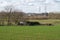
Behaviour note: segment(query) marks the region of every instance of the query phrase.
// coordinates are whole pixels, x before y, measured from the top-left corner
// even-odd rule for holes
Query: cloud
[[[55,0],[45,0],[47,1],[43,0],[0,0],[0,10],[4,8],[5,6],[10,5],[16,6],[14,7],[20,10],[23,10],[25,12],[44,12],[45,11],[45,4],[47,9],[46,10],[48,12],[55,11],[59,11],[60,9],[60,5],[59,7],[60,3],[59,0],[58,1],[57,3]]]

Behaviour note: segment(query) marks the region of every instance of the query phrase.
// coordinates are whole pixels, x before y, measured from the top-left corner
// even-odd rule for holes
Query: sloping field
[[[56,25],[54,26],[0,26],[0,40],[60,40],[60,25]]]
[[[31,21],[35,22],[36,21],[42,23],[51,23],[56,24],[60,24],[60,19],[48,19],[44,20],[28,20]]]

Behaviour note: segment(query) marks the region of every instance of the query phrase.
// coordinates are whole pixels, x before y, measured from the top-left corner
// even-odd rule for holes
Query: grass
[[[37,21],[42,23],[53,23],[53,24],[56,24],[54,26],[46,26],[46,25],[44,26],[41,25],[41,26],[0,26],[0,40],[60,40],[60,20],[55,19],[54,21],[53,19],[48,19],[48,20],[32,20],[32,21]],[[31,21],[31,20],[30,21]]]
[[[0,40],[60,40],[60,25],[56,25],[54,26],[0,26]]]
[[[54,23],[52,24],[60,23],[60,19],[48,19],[44,20],[28,20],[31,21],[35,22],[36,21],[42,23]]]

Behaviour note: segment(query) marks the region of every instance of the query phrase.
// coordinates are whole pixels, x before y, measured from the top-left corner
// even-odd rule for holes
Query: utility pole
[[[41,7],[39,5],[39,14],[41,11]]]
[[[47,9],[47,3],[45,3],[45,15],[48,16]]]
[[[45,14],[47,11],[47,7],[45,2]]]
[[[41,12],[42,8],[41,6],[47,3],[45,3],[46,0],[40,0],[38,2],[39,3],[39,12]],[[45,7],[45,9],[44,9],[46,13],[46,7]],[[45,5],[45,6],[47,6]]]

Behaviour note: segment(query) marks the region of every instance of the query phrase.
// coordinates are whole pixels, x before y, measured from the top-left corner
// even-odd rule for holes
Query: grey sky
[[[16,8],[25,12],[45,12],[45,7],[45,5],[47,9],[46,10],[48,12],[59,12],[60,10],[60,0],[0,0],[0,10],[4,9],[5,6],[10,5],[14,5],[15,7]]]

